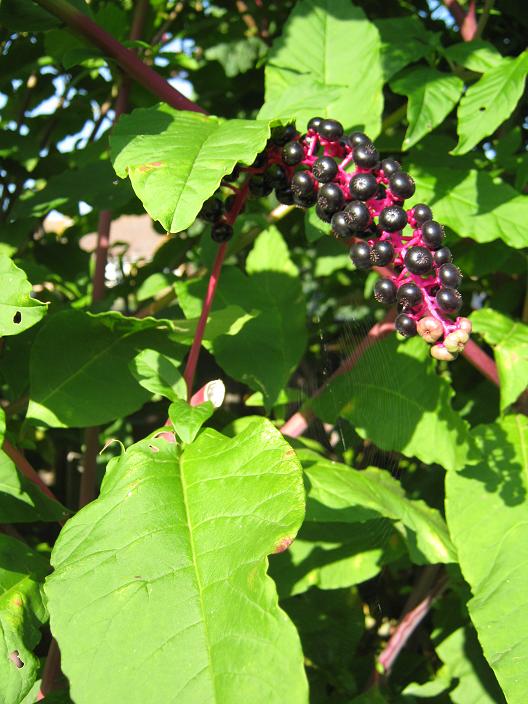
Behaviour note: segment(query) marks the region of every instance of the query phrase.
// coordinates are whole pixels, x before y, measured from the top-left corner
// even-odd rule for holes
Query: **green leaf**
[[[462,80],[456,76],[440,72],[431,68],[419,66],[408,71],[391,82],[391,89],[396,93],[406,95],[408,99],[407,114],[408,127],[403,143],[404,149],[408,149],[441,123],[457,103],[462,93],[464,85]]]
[[[443,50],[444,55],[457,64],[473,71],[483,73],[499,66],[504,59],[494,45],[486,41],[479,39],[466,42],[461,42],[453,45]]]
[[[30,401],[26,418],[53,427],[83,427],[101,424],[135,411],[150,398],[150,393],[136,382],[129,366],[140,350],[168,346],[170,330],[167,323],[150,318],[140,320],[113,312],[94,315],[80,311],[68,310],[51,316],[37,336],[31,349],[30,370]]]
[[[376,26],[368,21],[363,11],[347,0],[303,0],[297,2],[284,27],[282,35],[275,41],[269,55],[266,73],[266,101],[276,99],[279,94],[294,88],[305,75],[328,88],[342,87],[339,98],[321,106],[325,108],[323,116],[329,116],[342,121],[345,127],[363,126],[372,138],[379,134],[383,104],[382,86],[383,82],[380,55],[380,39]]]
[[[305,468],[307,483],[307,498],[306,521],[328,523],[359,523],[381,518],[388,518],[402,523],[404,536],[412,560],[418,564],[455,562],[456,558],[445,523],[440,514],[422,501],[408,499],[400,484],[387,471],[374,468],[358,471],[344,465],[322,459],[316,463]]]
[[[222,65],[227,76],[231,78],[249,71],[267,52],[267,45],[258,37],[249,37],[231,42],[220,43],[206,49],[204,57],[208,60],[218,60]]]
[[[521,194],[505,182],[491,176],[488,172],[474,170],[463,171],[445,167],[435,167],[433,172],[420,169],[412,171],[416,184],[416,193],[412,202],[428,202],[434,209],[435,218],[454,230],[462,237],[469,237],[481,243],[489,242],[500,238],[510,246],[519,249],[528,245],[528,234],[523,224],[528,217],[528,197]]]
[[[173,401],[179,398],[186,398],[187,392],[186,384],[179,370],[180,362],[173,359],[153,349],[144,349],[139,352],[129,364],[130,371],[142,387],[154,394],[158,394]]]
[[[380,33],[381,41],[381,58],[383,69],[384,78],[387,82],[404,67],[416,61],[433,53],[435,46],[433,35],[426,30],[422,22],[414,15],[408,16],[377,19],[374,23]]]
[[[230,439],[208,428],[186,449],[161,439],[140,441],[110,463],[99,498],[67,522],[53,550],[52,561],[55,568],[45,587],[53,632],[60,644],[63,670],[71,682],[72,698],[79,704],[127,702],[138,704],[152,699],[152,683],[156,682],[156,698],[159,702],[242,704],[252,701],[307,703],[307,693],[302,654],[295,629],[278,606],[273,581],[266,575],[267,555],[295,535],[303,518],[304,498],[300,465],[288,445],[269,421],[262,419],[253,422],[240,436]],[[100,657],[102,648],[113,656]],[[79,650],[79,632],[84,640]]]
[[[377,342],[358,362],[351,371],[334,379],[322,394],[310,404],[318,418],[333,424],[340,415],[351,422],[361,437],[368,438],[381,449],[401,452],[408,456],[415,456],[425,463],[438,463],[449,469],[463,466],[472,455],[467,425],[451,406],[452,390],[447,381],[436,374],[435,365],[429,355],[429,348],[418,338],[401,343],[392,337]]]
[[[2,704],[18,704],[29,691],[36,679],[40,666],[39,659],[31,652],[40,640],[40,627],[46,620],[47,616],[41,593],[41,582],[49,571],[49,565],[46,559],[19,541],[0,532],[0,680],[2,684]]]
[[[451,154],[462,154],[466,153],[485,137],[492,134],[510,115],[515,108],[524,90],[525,80],[528,69],[528,50],[513,59],[504,57],[499,64],[485,73],[476,83],[469,88],[460,103],[458,110],[458,128],[459,142]]]
[[[18,268],[8,256],[0,254],[0,336],[14,335],[22,332],[40,321],[47,311],[46,305],[31,297],[31,286],[24,271]]]
[[[477,466],[454,472],[448,472],[446,480],[446,512],[450,535],[457,549],[461,570],[471,589],[473,597],[468,604],[469,612],[478,634],[486,658],[493,669],[509,704],[523,704],[526,697],[525,663],[528,656],[527,620],[528,600],[525,586],[528,579],[528,523],[527,519],[528,461],[528,420],[524,415],[506,416],[497,423],[475,428],[474,435],[482,456],[482,461]]]
[[[215,409],[212,403],[208,401],[197,406],[192,406],[182,399],[176,399],[169,407],[169,418],[173,426],[176,433],[184,443],[188,444],[192,443],[202,426],[213,414]]]
[[[471,319],[475,332],[480,333],[488,344],[492,345],[494,353],[500,380],[501,411],[516,401],[521,393],[526,390],[528,383],[528,326],[519,321],[515,321],[508,317],[487,307],[473,312]]]
[[[300,76],[294,85],[289,83],[290,77],[286,76],[287,90],[282,90],[282,75],[275,69],[266,69],[267,98],[256,116],[260,120],[280,119],[287,122],[296,121],[300,130],[304,129],[304,125],[315,115],[319,115],[326,111],[326,106],[340,97],[343,91],[342,87],[337,86],[333,87],[327,86],[309,76],[305,77]]]
[[[160,222],[168,232],[178,232],[187,228],[193,223],[204,201],[216,191],[223,176],[230,173],[238,162],[250,164],[265,145],[270,133],[269,121],[236,120],[222,121],[218,118],[191,112],[175,110],[164,105],[155,107],[137,109],[121,118],[113,131],[111,139],[112,156],[116,173],[123,178],[128,176],[137,195],[152,218]]]
[[[2,0],[0,7],[0,24],[14,32],[18,31],[27,32],[33,31],[38,32],[47,30],[60,24],[60,20],[45,10],[36,5],[32,0]]]

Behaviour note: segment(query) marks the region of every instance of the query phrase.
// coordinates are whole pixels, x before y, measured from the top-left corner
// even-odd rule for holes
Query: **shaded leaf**
[[[179,398],[185,398],[187,394],[186,384],[179,369],[180,362],[153,349],[143,349],[129,363],[130,370],[141,386],[152,393],[161,395],[172,401]]]
[[[253,36],[230,42],[222,42],[206,49],[204,57],[208,60],[218,60],[222,65],[227,76],[231,78],[241,74],[245,73],[255,66],[258,61],[266,55],[267,51],[267,45],[258,37]]]
[[[473,71],[483,73],[498,66],[502,62],[503,58],[494,45],[486,41],[480,39],[476,39],[468,42],[464,41],[450,46],[443,50],[443,53],[452,61]]]

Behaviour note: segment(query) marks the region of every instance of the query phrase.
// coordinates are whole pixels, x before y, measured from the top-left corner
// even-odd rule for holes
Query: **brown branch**
[[[16,465],[19,470],[24,476],[37,485],[46,496],[51,499],[58,502],[57,499],[53,493],[42,480],[39,475],[26,458],[23,453],[16,448],[6,439],[4,439],[3,446],[4,451]]]

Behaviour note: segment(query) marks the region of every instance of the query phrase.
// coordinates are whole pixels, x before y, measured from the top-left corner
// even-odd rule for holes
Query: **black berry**
[[[445,237],[444,227],[434,220],[430,220],[422,223],[422,240],[432,249],[436,249],[440,248]]]
[[[313,117],[315,118],[311,118],[307,125],[307,129],[312,130],[316,132],[318,132],[322,122],[323,122],[323,118],[319,117]]]
[[[363,144],[358,146],[354,149],[353,156],[354,162],[360,167],[369,169],[376,167],[379,161],[379,154],[375,147],[371,144]]]
[[[309,208],[315,205],[317,198],[317,194],[314,190],[313,192],[306,195],[299,195],[293,192],[293,198],[294,204],[299,206],[303,208]]]
[[[444,312],[452,314],[457,313],[460,309],[462,305],[462,296],[456,289],[450,288],[440,288],[436,295],[436,301],[439,306]]]
[[[229,224],[225,222],[218,222],[213,225],[211,231],[211,236],[214,241],[218,243],[226,242],[232,238],[233,234],[233,227]]]
[[[382,210],[379,216],[379,226],[384,230],[390,232],[395,232],[404,228],[407,223],[407,215],[404,209],[399,206],[389,206]]]
[[[260,197],[269,195],[273,189],[273,186],[271,181],[267,174],[257,174],[253,175],[249,181],[249,190],[251,194],[257,197]]]
[[[275,194],[276,197],[279,202],[286,205],[292,205],[294,202],[293,193],[290,187],[286,187],[288,188],[276,189]]]
[[[396,302],[396,295],[397,289],[395,284],[390,279],[384,278],[379,278],[374,287],[374,297],[378,302],[390,305]]]
[[[360,200],[367,200],[373,197],[377,193],[378,187],[375,176],[369,173],[360,173],[355,175],[350,179],[349,188],[351,196]]]
[[[440,266],[446,263],[450,263],[452,260],[452,254],[449,248],[444,246],[439,249],[435,251],[433,255],[435,263]]]
[[[392,175],[389,180],[389,186],[392,193],[399,198],[404,199],[411,198],[415,191],[415,182],[408,174],[402,171],[398,171]]]
[[[354,230],[351,224],[347,214],[343,211],[335,213],[332,217],[331,220],[332,229],[337,237],[346,239],[350,237],[354,234]]]
[[[209,222],[213,223],[219,219],[223,212],[223,204],[217,197],[212,197],[207,200],[203,203],[199,216],[200,218]]]
[[[341,209],[344,202],[344,197],[341,189],[336,183],[323,184],[319,189],[318,194],[318,204],[321,208],[330,213],[331,215]]]
[[[392,158],[389,158],[382,160],[381,165],[384,175],[388,178],[397,172],[401,170],[401,166],[399,162]]]
[[[332,157],[326,156],[322,156],[312,165],[312,173],[316,180],[322,183],[328,183],[334,179],[338,171],[337,163]]]
[[[340,140],[343,136],[343,127],[341,123],[335,120],[331,119],[324,119],[319,126],[318,131],[321,136],[325,139],[332,142]]]
[[[314,182],[312,177],[308,171],[298,171],[293,177],[291,183],[291,188],[295,195],[303,197],[310,195],[314,190]]]
[[[402,335],[406,337],[411,337],[416,335],[417,329],[416,323],[408,314],[402,313],[396,317],[395,322],[395,327],[397,331]]]
[[[443,286],[450,288],[456,288],[461,284],[462,278],[460,271],[454,264],[450,263],[446,263],[441,266],[438,272],[439,279]]]
[[[294,141],[286,144],[283,148],[281,153],[283,162],[290,166],[296,165],[302,161],[304,157],[304,150],[302,146],[299,142]]]
[[[367,144],[371,144],[370,138],[364,133],[359,131],[355,131],[349,135],[349,139],[354,147]]]
[[[270,181],[271,185],[275,188],[283,188],[288,187],[289,183],[288,178],[286,172],[283,167],[278,164],[274,164],[269,167],[265,173],[266,178]]]
[[[372,251],[372,258],[374,265],[381,266],[385,266],[392,262],[394,257],[394,249],[390,241],[379,241],[374,244]]]
[[[327,223],[330,223],[332,219],[333,213],[323,207],[318,201],[315,208],[316,215],[323,221]]]
[[[360,242],[353,244],[350,250],[350,256],[355,266],[359,269],[367,269],[372,266],[371,255],[371,250],[369,246],[366,242]]]
[[[293,124],[289,124],[284,127],[278,127],[273,130],[271,138],[272,142],[278,146],[284,146],[288,142],[294,139],[298,134],[298,133]]]
[[[406,253],[404,260],[405,265],[411,273],[422,275],[429,273],[432,269],[433,259],[431,252],[427,248],[420,246],[413,246]]]
[[[346,216],[354,232],[358,232],[366,229],[370,222],[371,218],[370,213],[366,205],[359,201],[353,201],[346,206],[345,211]]]
[[[414,282],[408,282],[403,284],[398,288],[397,295],[397,300],[404,310],[412,308],[420,304],[424,298],[421,290]]]
[[[425,221],[432,220],[433,215],[431,209],[427,205],[423,204],[416,204],[413,209],[413,214],[416,221],[418,225],[422,225]]]

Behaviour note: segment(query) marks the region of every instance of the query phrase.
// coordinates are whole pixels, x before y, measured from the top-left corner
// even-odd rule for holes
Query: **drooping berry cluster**
[[[382,160],[372,141],[361,131],[345,136],[342,125],[336,120],[315,117],[309,121],[306,134],[301,136],[292,125],[275,129],[267,146],[250,167],[238,166],[221,184],[234,192],[223,203],[215,196],[203,205],[201,217],[213,223],[211,237],[217,242],[226,242],[232,235],[232,225],[248,194],[258,197],[267,196],[274,190],[279,203],[307,208],[314,205],[318,217],[331,225],[334,236],[351,243],[350,256],[357,269],[382,268],[383,276],[375,283],[374,294],[377,301],[388,305],[396,303],[399,308],[394,327],[405,337],[419,335],[432,344],[431,353],[434,358],[450,361],[463,349],[469,338],[471,323],[466,318],[456,317],[462,305],[462,298],[458,290],[462,278],[459,270],[452,262],[451,252],[444,244],[445,234],[443,226],[433,219],[433,213],[427,205],[419,204],[406,210],[403,202],[414,195],[415,183],[395,159],[387,158]],[[241,188],[234,183],[243,172],[250,175]]]

